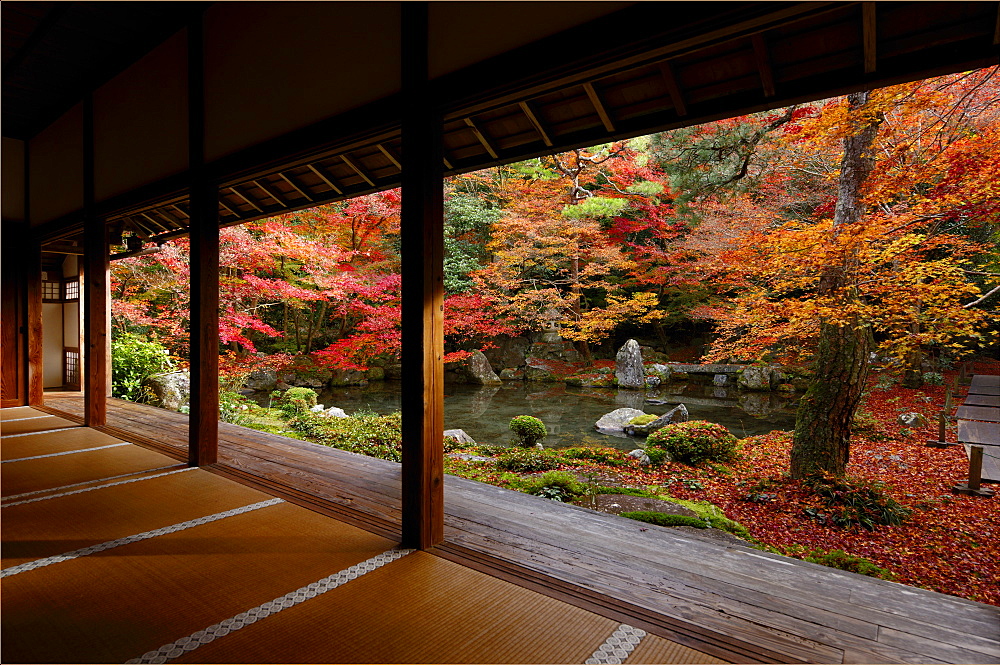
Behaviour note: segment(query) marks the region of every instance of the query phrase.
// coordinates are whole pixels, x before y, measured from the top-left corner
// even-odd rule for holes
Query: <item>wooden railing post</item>
[[[26,272],[24,280],[26,291],[26,304],[25,313],[27,358],[26,367],[26,397],[28,405],[42,406],[44,398],[44,387],[42,295],[42,268],[40,243],[25,230],[24,235],[26,239],[24,268]]]
[[[443,541],[443,226],[442,115],[428,89],[428,2],[404,2],[402,6],[402,184],[402,449],[402,541],[404,546],[426,549]]]
[[[202,20],[200,16],[188,26],[189,139],[190,185],[190,343],[191,387],[189,419],[189,466],[211,465],[217,461],[218,444],[219,296],[219,242],[218,189],[215,183],[208,180],[205,171],[204,53]]]
[[[94,209],[94,147],[93,124],[93,97],[88,94],[83,103],[83,164],[85,280],[84,285],[85,319],[84,400],[84,423],[89,426],[106,425],[108,387],[110,382],[109,295],[109,250],[107,229],[102,219],[98,218]]]

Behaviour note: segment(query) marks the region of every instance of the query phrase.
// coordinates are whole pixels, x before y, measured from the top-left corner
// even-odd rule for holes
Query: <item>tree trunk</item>
[[[791,453],[791,474],[793,478],[803,478],[823,473],[843,476],[849,457],[850,427],[867,378],[871,333],[865,321],[854,320],[845,325],[837,325],[821,320],[813,377],[798,409]],[[881,117],[862,115],[856,126],[856,132],[844,138],[844,150],[838,182],[838,192],[832,232],[836,238],[846,226],[860,222],[862,215],[861,188],[874,166],[871,150]],[[856,284],[851,282],[857,251],[847,246],[839,265],[830,266],[820,277],[818,293],[846,304],[858,298]],[[848,95],[851,112],[864,111],[868,103],[868,91]]]

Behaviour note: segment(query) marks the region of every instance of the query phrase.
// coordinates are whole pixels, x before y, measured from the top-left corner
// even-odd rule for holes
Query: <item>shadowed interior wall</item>
[[[187,117],[186,30],[173,36],[121,74],[97,90],[94,96],[95,120],[95,179],[96,197],[99,201],[185,170],[188,164]]]
[[[5,137],[2,140],[2,181],[2,196],[0,196],[0,206],[2,206],[2,221],[7,222],[20,222],[24,220],[24,176],[23,165],[25,143],[19,140]]]
[[[31,225],[35,226],[80,209],[83,204],[83,122],[82,105],[78,104],[30,141],[30,167]]]
[[[432,79],[501,54],[507,51],[582,24],[634,4],[630,2],[430,2],[430,37],[429,74]]]
[[[206,157],[209,161],[400,91],[399,44],[400,9],[398,3],[360,2],[264,2],[256,3],[217,3],[206,12]]]

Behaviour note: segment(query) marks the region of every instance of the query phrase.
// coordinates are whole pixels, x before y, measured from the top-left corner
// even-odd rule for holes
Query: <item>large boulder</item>
[[[462,429],[450,429],[444,431],[443,434],[444,438],[453,437],[459,444],[466,445],[476,445],[476,441]]]
[[[749,366],[742,371],[739,376],[738,383],[741,388],[745,390],[762,391],[768,391],[781,382],[782,375],[771,367]]]
[[[268,368],[254,370],[248,376],[243,387],[252,391],[272,391],[277,388],[278,380],[278,375],[276,371]]]
[[[482,352],[477,350],[468,358],[465,368],[468,382],[473,384],[491,386],[503,384],[500,379],[493,370],[487,358]]]
[[[185,370],[154,375],[149,377],[144,381],[144,385],[148,388],[152,396],[150,402],[155,405],[169,410],[178,411],[189,405],[190,397],[190,372]]]
[[[624,432],[629,435],[634,436],[646,435],[652,432],[662,428],[671,423],[686,422],[689,418],[689,414],[687,408],[684,404],[681,404],[660,416],[656,419],[644,425],[628,424],[624,425]]]
[[[602,416],[595,424],[595,429],[602,433],[617,436],[624,436],[624,427],[634,418],[638,416],[646,415],[643,411],[632,408],[619,408]]]
[[[500,337],[493,340],[495,346],[484,350],[483,352],[494,371],[500,371],[507,368],[516,369],[523,367],[526,363],[527,351],[531,343],[527,337]]]
[[[331,371],[331,373],[328,383],[332,386],[354,386],[352,385],[362,386],[367,385],[368,381],[365,371],[352,370],[336,369]]]
[[[645,372],[639,344],[634,339],[630,339],[621,347],[616,356],[615,375],[618,381],[618,388],[638,390],[645,388]]]

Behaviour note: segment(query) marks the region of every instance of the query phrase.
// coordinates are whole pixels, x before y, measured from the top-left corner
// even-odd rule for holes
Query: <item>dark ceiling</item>
[[[6,0],[0,6],[2,18],[2,124],[4,136],[25,140],[31,138],[77,103],[88,92],[96,89],[185,25],[196,14],[202,12],[209,3],[195,2],[29,2]]]

